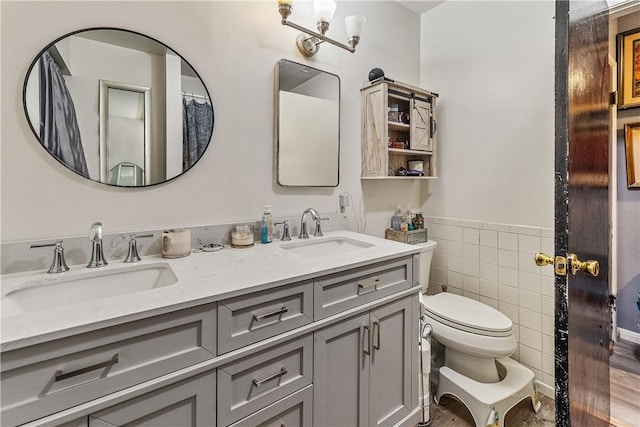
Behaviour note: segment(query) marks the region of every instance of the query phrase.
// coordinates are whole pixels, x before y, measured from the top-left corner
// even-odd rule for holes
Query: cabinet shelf
[[[406,149],[402,149],[388,148],[388,152],[391,153],[399,155],[410,156],[431,156],[433,152],[427,151],[414,150]]]
[[[410,130],[410,126],[411,125],[400,122],[396,122],[390,121],[388,123],[389,129],[394,130],[409,132]]]
[[[437,179],[436,160],[437,148],[435,135],[436,131],[435,109],[437,94],[429,91],[394,81],[380,80],[365,84],[362,90],[362,162],[361,179]],[[409,162],[422,161],[425,176],[398,176],[398,170],[409,169]],[[392,141],[401,143],[394,145],[408,148],[388,148]],[[419,168],[419,164],[410,167]]]

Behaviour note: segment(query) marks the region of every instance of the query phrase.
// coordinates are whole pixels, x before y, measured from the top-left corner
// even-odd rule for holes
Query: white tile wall
[[[518,340],[518,348],[512,357],[531,368],[538,380],[554,388],[554,279],[552,266],[537,267],[533,261],[534,253],[542,251],[550,254],[554,253],[553,230],[545,228],[434,217],[425,217],[430,239],[437,241],[438,246],[434,255],[429,283],[429,293],[441,292],[441,286],[446,285],[449,292],[466,296],[480,301],[501,311],[513,321],[515,334]]]

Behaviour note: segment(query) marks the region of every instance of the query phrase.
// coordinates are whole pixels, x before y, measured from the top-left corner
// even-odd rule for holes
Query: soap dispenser
[[[268,243],[272,242],[273,228],[273,221],[271,213],[271,205],[266,205],[264,211],[261,221],[261,243]]]

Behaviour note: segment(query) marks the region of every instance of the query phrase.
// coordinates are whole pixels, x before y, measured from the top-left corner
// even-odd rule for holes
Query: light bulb
[[[360,37],[362,33],[364,26],[366,22],[366,18],[359,16],[352,15],[345,18],[345,24],[347,36],[348,38],[355,37]]]
[[[337,6],[335,0],[314,0],[313,4],[315,17],[317,22],[322,22],[331,23],[332,18]]]

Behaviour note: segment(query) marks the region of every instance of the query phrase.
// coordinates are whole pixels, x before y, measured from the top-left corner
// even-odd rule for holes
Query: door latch
[[[535,261],[538,266],[550,265],[554,265],[556,275],[567,276],[567,267],[574,277],[578,271],[584,271],[589,273],[595,277],[599,275],[599,262],[595,260],[580,261],[576,254],[568,254],[567,258],[560,256],[556,256],[555,259],[543,253],[537,253],[534,258]]]
[[[555,259],[543,253],[536,253],[534,258],[537,265],[540,266],[550,265],[554,265],[555,273],[557,275],[566,276],[567,272],[567,258],[560,256],[556,256]]]

